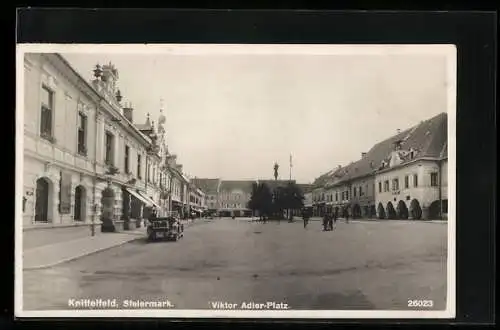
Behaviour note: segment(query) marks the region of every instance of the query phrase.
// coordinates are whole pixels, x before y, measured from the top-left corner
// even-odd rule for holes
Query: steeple
[[[164,110],[163,99],[164,98],[160,99],[160,114],[158,120],[158,132],[161,134],[165,132],[164,123],[165,125],[166,119],[166,118],[163,111]]]
[[[147,117],[145,125],[150,126],[151,126],[150,119],[150,115],[151,114],[147,113]]]

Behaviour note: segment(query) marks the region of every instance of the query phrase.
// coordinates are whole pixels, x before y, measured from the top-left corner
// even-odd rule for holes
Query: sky
[[[344,165],[357,160],[376,143],[418,123],[447,110],[446,56],[436,54],[312,54],[268,52],[264,54],[253,54],[242,52],[237,54],[163,53],[136,54],[116,53],[66,53],[61,53],[85,79],[91,80],[94,65],[112,62],[119,71],[118,86],[124,98],[122,102],[131,102],[134,108],[134,123],[145,123],[147,112],[156,123],[162,98],[167,121],[165,125],[169,150],[177,155],[187,175],[200,178],[220,178],[229,180],[272,179],[274,162],[280,164],[279,175],[281,179],[289,179],[289,159],[292,154],[292,178],[301,183],[311,183],[315,178],[339,165]]]

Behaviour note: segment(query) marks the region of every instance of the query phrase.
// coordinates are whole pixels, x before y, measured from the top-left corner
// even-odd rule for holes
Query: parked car
[[[184,236],[184,226],[177,217],[173,216],[166,217],[150,218],[147,228],[147,241],[166,240],[171,240],[176,241]]]

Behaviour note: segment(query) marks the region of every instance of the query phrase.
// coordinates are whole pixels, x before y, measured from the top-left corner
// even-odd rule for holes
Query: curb
[[[77,259],[91,255],[100,252],[114,248],[128,243],[137,240],[144,238],[142,236],[138,236],[138,237],[131,238],[130,240],[125,241],[118,244],[99,249],[92,251],[87,252],[73,256],[60,260],[59,261],[47,264],[38,266],[27,267],[23,267],[23,271],[26,270],[34,270],[48,268],[64,263]]]
[[[144,238],[144,236],[134,233],[126,233],[132,236],[137,236],[130,239],[111,246],[87,252],[73,256],[51,263],[43,265],[37,266],[27,267],[23,267],[23,271],[26,270],[33,270],[49,268],[57,265],[78,259],[84,257],[120,246],[129,243],[133,241],[139,240]],[[185,229],[196,223],[196,222],[191,222],[185,225]]]

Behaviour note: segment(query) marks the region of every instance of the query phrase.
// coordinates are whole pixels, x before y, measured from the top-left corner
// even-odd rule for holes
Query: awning
[[[161,209],[161,206],[159,205],[146,195],[144,193],[140,192],[138,193],[145,199],[149,201],[149,204],[151,204]]]
[[[146,199],[141,195],[137,192],[132,189],[126,188],[125,188],[127,192],[128,192],[136,198],[147,205],[151,205],[152,203],[147,199]]]

